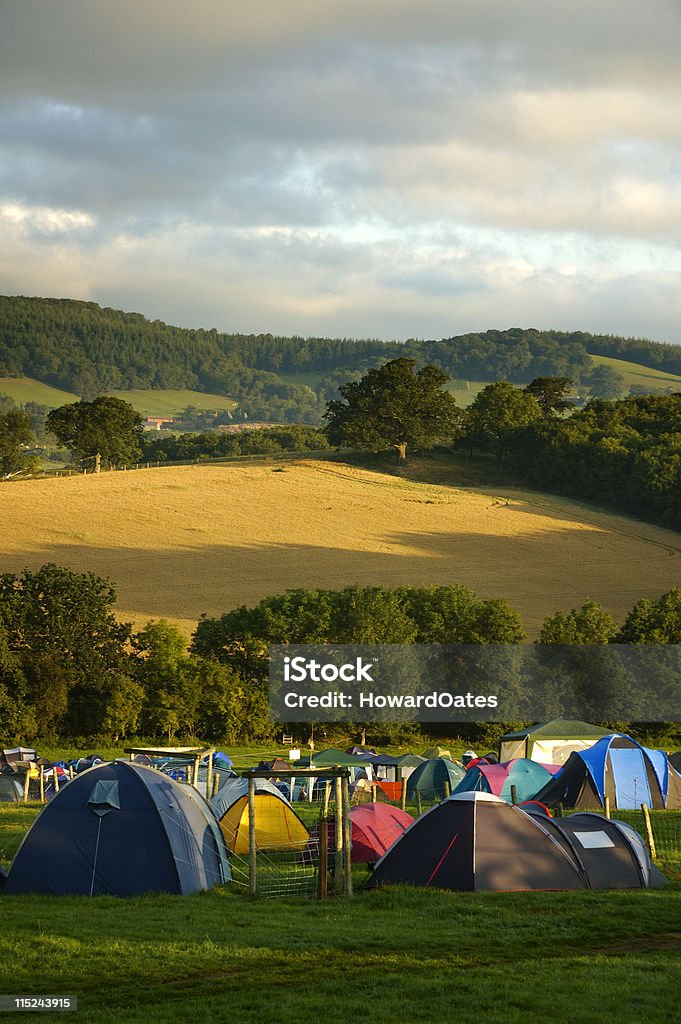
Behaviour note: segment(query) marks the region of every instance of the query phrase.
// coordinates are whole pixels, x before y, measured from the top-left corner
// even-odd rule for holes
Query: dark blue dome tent
[[[206,801],[192,787],[180,785],[157,770],[128,761],[121,760],[93,767],[70,781],[39,814],[21,844],[10,867],[2,895],[22,893],[134,896],[150,892],[188,894],[230,881],[228,855],[221,831]]]

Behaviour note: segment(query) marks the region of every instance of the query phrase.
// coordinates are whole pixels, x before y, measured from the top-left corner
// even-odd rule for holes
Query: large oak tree
[[[395,447],[402,462],[406,459],[407,448],[430,448],[439,443],[450,443],[459,435],[461,415],[452,396],[442,389],[450,377],[436,366],[428,365],[416,370],[416,360],[402,357],[391,361],[377,369],[370,369],[359,381],[346,383],[339,388],[342,399],[328,402],[325,418],[328,422],[327,434],[332,444],[368,451],[378,452]]]

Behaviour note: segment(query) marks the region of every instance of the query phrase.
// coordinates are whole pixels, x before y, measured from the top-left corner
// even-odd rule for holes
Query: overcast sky
[[[181,325],[243,332],[393,338],[439,338],[474,330],[518,326],[611,332],[681,343],[681,1],[675,0],[204,0],[0,0],[0,293],[84,298]]]

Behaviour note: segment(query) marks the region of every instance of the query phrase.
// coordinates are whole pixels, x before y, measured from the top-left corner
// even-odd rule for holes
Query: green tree
[[[78,459],[90,467],[99,468],[100,461],[111,468],[135,462],[141,456],[142,417],[130,404],[111,396],[101,396],[90,402],[83,401],[54,409],[48,414],[47,423],[49,429],[65,447],[74,452]]]
[[[471,446],[502,456],[508,448],[513,432],[541,419],[544,414],[535,396],[515,387],[507,381],[503,380],[489,385],[481,390],[469,408],[466,420],[466,434]]]
[[[528,394],[534,397],[539,405],[545,418],[549,419],[562,415],[575,406],[567,397],[574,382],[569,378],[562,376],[555,377],[537,377],[528,384],[524,390]]]
[[[114,588],[106,581],[92,573],[78,573],[54,564],[48,564],[33,572],[27,570],[20,576],[8,573],[0,575],[0,623],[4,628],[9,649],[18,659],[27,679],[27,688],[37,717],[43,716],[45,727],[55,731],[67,729],[72,736],[102,732],[104,718],[112,693],[121,686],[121,677],[129,675],[131,667],[128,649],[130,626],[117,621],[112,611],[116,596]]]
[[[629,644],[657,644],[662,645],[681,644],[681,588],[674,588],[661,595],[657,600],[641,599],[631,610],[616,638],[618,643]]]
[[[545,618],[539,637],[539,644],[563,644],[567,645],[590,644],[607,644],[612,642],[617,632],[617,626],[611,615],[599,604],[588,599],[581,607],[566,614],[559,612]]]
[[[0,477],[7,479],[25,471],[34,469],[37,465],[35,458],[26,454],[26,447],[32,443],[34,438],[32,421],[30,416],[27,412],[17,409],[10,409],[0,415]]]
[[[376,452],[395,447],[400,461],[405,461],[408,448],[427,449],[439,443],[450,443],[459,435],[461,414],[450,394],[442,390],[450,377],[436,366],[429,365],[415,371],[416,360],[399,357],[377,369],[371,369],[358,381],[351,381],[339,387],[342,399],[328,402],[325,416],[329,441],[335,445]]]

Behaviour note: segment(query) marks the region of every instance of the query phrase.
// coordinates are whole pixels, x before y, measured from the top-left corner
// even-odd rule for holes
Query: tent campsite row
[[[76,776],[43,810],[26,836],[12,865],[5,892],[33,891],[129,894],[151,891],[190,892],[229,880],[229,855],[242,855],[248,847],[248,782],[225,769],[212,807],[190,786],[184,786],[143,763],[120,761],[92,767]],[[476,762],[467,772],[440,749],[427,761],[415,754],[395,758],[366,751],[345,754],[357,772],[372,759],[371,769],[398,772],[405,770],[408,791],[422,793],[424,800],[441,799],[451,792],[459,799],[487,796],[510,800],[512,784],[516,799],[591,808],[602,805],[606,794],[613,806],[681,807],[681,778],[661,751],[649,751],[628,737],[607,735],[572,753],[562,767],[519,758],[497,765]],[[287,798],[287,786],[256,779],[256,844],[259,850],[286,849],[302,853],[308,845],[308,831]],[[355,806],[351,812],[354,860],[377,861],[378,885],[387,869],[379,866],[406,827],[405,835],[414,831],[408,816],[402,819],[388,803]],[[571,830],[567,818],[540,827],[559,844],[568,842],[584,885],[595,885],[584,872],[575,839],[560,839]],[[36,889],[44,861],[45,835],[51,850],[65,851],[65,865],[50,853],[50,879]],[[174,861],[156,871],[153,844],[162,838]],[[496,816],[496,846],[505,849],[504,828],[517,831],[516,820]],[[595,829],[607,836],[599,849],[621,848],[608,826],[582,826],[580,834]],[[312,768],[338,764],[338,750],[314,755]],[[429,861],[428,834],[423,832],[416,848],[423,863]],[[522,843],[516,854],[527,861],[523,870],[536,873],[530,846],[524,853]],[[427,884],[444,885],[445,875],[430,873]],[[154,826],[143,824],[142,810],[156,815]],[[601,876],[617,882],[618,873],[604,868]],[[75,833],[62,843],[61,832],[67,824]],[[122,843],[136,855],[121,858]],[[615,854],[598,854],[602,866]],[[125,883],[117,879],[123,863],[126,871]],[[57,809],[70,811],[67,815],[56,814]],[[457,845],[450,834],[447,844]]]

